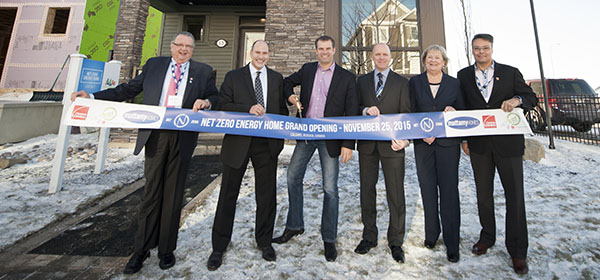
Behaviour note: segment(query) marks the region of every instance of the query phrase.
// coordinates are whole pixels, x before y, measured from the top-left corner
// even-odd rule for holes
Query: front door
[[[264,40],[265,36],[264,28],[241,28],[240,31],[240,35],[238,57],[239,57],[238,62],[238,68],[243,66],[247,64],[251,61],[250,55],[250,51],[253,43],[257,40]]]

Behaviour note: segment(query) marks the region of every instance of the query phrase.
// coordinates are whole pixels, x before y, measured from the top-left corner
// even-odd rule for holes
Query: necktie
[[[260,78],[260,76],[261,72],[259,71],[256,72],[255,85],[255,92],[258,105],[259,103],[264,108],[265,106],[263,97],[263,93],[262,84]]]
[[[173,96],[177,94],[177,90],[180,78],[181,78],[181,64],[175,64],[175,68],[174,75],[171,80],[169,86],[167,93],[167,98],[165,104],[166,107],[174,107],[172,106],[168,106],[168,100],[170,96]]]
[[[383,74],[381,73],[379,73],[377,74],[378,78],[378,82],[376,88],[376,97],[378,101],[380,100],[382,91],[383,89]]]

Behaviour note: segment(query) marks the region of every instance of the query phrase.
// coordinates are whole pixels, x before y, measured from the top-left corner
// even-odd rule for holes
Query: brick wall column
[[[146,20],[150,4],[148,0],[121,0],[114,42],[113,55],[113,59],[121,61],[122,65],[119,78],[119,82],[125,82],[131,79],[133,68],[139,65],[141,60],[143,42],[146,25]]]
[[[269,65],[279,72],[286,76],[300,69],[303,64],[317,59],[314,49],[314,40],[325,33],[325,0],[266,0],[266,9],[265,40],[270,44],[270,54]]]

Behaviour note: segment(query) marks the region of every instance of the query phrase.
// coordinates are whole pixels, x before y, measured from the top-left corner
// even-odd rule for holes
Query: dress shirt
[[[262,72],[260,74],[260,82],[261,80],[263,98],[265,109],[267,108],[267,69],[264,65],[261,69],[255,69],[255,68],[250,62],[249,66],[253,88],[254,90],[256,87],[255,81],[256,77],[256,72],[258,71]]]
[[[174,69],[176,63],[172,57],[166,72],[161,95],[159,106],[165,106],[166,99],[170,83],[173,78],[173,74],[172,69]],[[185,92],[186,86],[188,82],[189,66],[190,65],[189,61],[184,62],[186,63],[181,64],[181,70],[182,74],[181,81],[177,89],[176,96],[182,96]],[[179,104],[174,107],[177,108],[181,108],[182,104]],[[183,102],[183,98],[181,98],[181,102]]]
[[[481,87],[485,85],[483,83],[484,79],[484,75],[483,74],[486,69],[482,70],[477,67],[477,64],[474,64],[476,80],[476,83],[480,91],[486,102],[490,102],[489,101],[492,91],[494,83],[494,77],[495,61],[492,61],[492,62],[491,66],[487,68],[487,82],[488,82],[486,87],[487,89],[487,96],[485,96],[483,90],[482,92]]]
[[[328,69],[323,69],[319,63],[316,71],[315,78],[311,95],[309,107],[306,113],[306,117],[313,118],[320,118],[324,117],[324,111],[328,93],[329,87],[331,83],[334,70],[336,65],[334,61]]]

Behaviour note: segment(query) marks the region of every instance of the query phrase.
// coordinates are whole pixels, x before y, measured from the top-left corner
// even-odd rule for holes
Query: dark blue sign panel
[[[82,65],[77,91],[84,90],[88,93],[94,93],[100,91],[102,85],[102,81],[105,63],[104,62],[86,59],[84,59]]]

